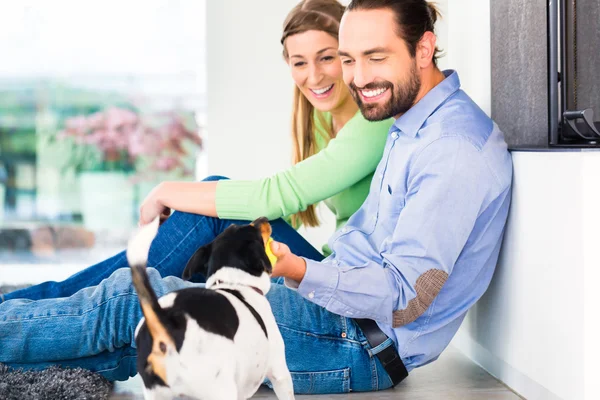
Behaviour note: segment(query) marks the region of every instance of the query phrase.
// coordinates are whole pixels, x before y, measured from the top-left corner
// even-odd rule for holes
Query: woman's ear
[[[202,273],[206,279],[207,276],[208,264],[212,250],[212,243],[207,245],[200,247],[193,255],[188,262],[183,272],[182,279],[189,280],[194,274],[198,273]]]

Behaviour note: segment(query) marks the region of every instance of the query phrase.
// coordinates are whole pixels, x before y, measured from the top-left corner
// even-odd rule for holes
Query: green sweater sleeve
[[[382,156],[388,132],[393,121],[368,122],[359,111],[321,151],[286,170],[264,179],[248,181],[238,180],[224,180],[218,182],[216,192],[216,208],[219,218],[251,220],[264,215],[271,220],[305,210],[307,206],[331,197],[359,181],[374,171]]]

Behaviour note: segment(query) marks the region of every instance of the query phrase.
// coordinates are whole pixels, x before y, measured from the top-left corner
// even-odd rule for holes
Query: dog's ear
[[[206,276],[208,267],[208,263],[212,250],[212,243],[201,247],[197,250],[189,260],[184,270],[182,277],[185,280],[189,280],[194,274],[199,272]]]
[[[258,228],[261,233],[265,246],[266,245],[270,238],[272,233],[272,229],[270,224],[267,218],[265,217],[260,217],[254,221],[249,225],[251,225],[257,228]]]

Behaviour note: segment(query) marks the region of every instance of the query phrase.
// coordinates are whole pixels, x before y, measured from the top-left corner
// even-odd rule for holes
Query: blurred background
[[[83,263],[95,261],[122,249],[132,228],[137,225],[138,207],[148,192],[164,179],[191,179],[207,174],[201,163],[202,137],[206,116],[206,2],[202,0],[103,1],[99,2],[61,0],[52,2],[27,0],[2,3],[0,15],[0,46],[2,57],[0,65],[0,265],[14,264]]]

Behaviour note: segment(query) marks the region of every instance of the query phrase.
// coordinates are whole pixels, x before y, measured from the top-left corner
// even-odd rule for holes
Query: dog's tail
[[[146,325],[153,340],[152,352],[148,359],[149,364],[156,374],[166,382],[165,378],[164,364],[160,360],[169,347],[174,347],[174,342],[166,327],[168,324],[165,312],[160,306],[156,294],[152,288],[146,270],[146,265],[151,244],[158,231],[159,223],[158,217],[152,222],[142,227],[137,234],[133,236],[129,242],[127,250],[127,259],[131,268],[133,284],[137,293],[144,316],[146,320]]]
[[[154,310],[155,314],[161,311],[157,297],[151,286],[146,272],[146,268],[150,246],[158,231],[159,221],[157,217],[154,221],[142,227],[129,241],[126,254],[128,262],[131,268],[133,284],[137,292],[144,314],[146,314],[144,305]]]

